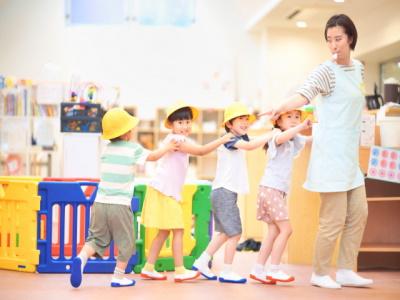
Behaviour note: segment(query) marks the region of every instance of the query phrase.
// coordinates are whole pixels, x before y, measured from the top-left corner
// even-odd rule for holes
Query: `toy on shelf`
[[[101,132],[101,119],[103,113],[100,104],[88,103],[61,103],[61,132],[77,132],[90,133]]]

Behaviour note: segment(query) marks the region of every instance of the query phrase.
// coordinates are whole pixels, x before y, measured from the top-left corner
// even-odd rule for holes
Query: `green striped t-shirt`
[[[119,141],[115,142],[110,142],[106,147],[101,159],[101,172],[98,192],[95,201],[101,203],[131,205],[131,200],[133,196],[134,188],[134,165],[139,164],[143,165],[149,155],[149,151],[143,148],[140,144],[128,141]]]

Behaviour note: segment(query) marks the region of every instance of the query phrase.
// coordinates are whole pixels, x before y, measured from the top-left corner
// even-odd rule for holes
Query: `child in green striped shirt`
[[[111,287],[120,287],[133,286],[136,281],[123,277],[130,257],[135,253],[135,243],[133,219],[132,212],[130,208],[134,190],[134,176],[133,169],[136,164],[143,164],[147,161],[155,161],[171,150],[176,150],[179,146],[177,142],[172,141],[161,148],[151,152],[132,140],[133,132],[139,121],[136,117],[131,116],[124,110],[120,108],[113,108],[106,113],[102,120],[102,138],[110,141],[101,158],[101,176],[97,194],[91,212],[89,233],[84,246],[78,256],[74,258],[72,264],[70,282],[73,287],[79,287],[82,281],[83,270],[88,258],[94,255],[102,257],[113,239],[118,249],[118,255],[115,269],[111,281]]]

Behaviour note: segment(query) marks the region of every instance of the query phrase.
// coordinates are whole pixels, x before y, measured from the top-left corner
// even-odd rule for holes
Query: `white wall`
[[[1,46],[0,67],[1,74],[34,79],[54,79],[68,82],[73,74],[78,74],[81,80],[88,80],[121,87],[121,103],[137,105],[140,116],[146,118],[153,117],[155,107],[167,105],[170,100],[184,99],[197,105],[210,106],[223,106],[236,97],[239,89],[235,87],[235,74],[238,44],[244,34],[237,19],[236,1],[226,0],[205,0],[197,1],[197,23],[187,29],[167,27],[144,27],[132,23],[119,26],[86,26],[66,27],[64,21],[64,0],[3,0],[0,4],[0,42]],[[44,65],[49,62],[59,67],[59,71],[51,72],[45,70]]]
[[[323,33],[318,30],[286,29],[276,29],[270,28],[259,34],[259,37],[261,46],[259,50],[262,54],[263,60],[259,62],[260,70],[262,101],[264,107],[269,107],[281,101],[286,97],[292,94],[304,81],[310,72],[322,62],[330,57],[329,51],[323,39]]]

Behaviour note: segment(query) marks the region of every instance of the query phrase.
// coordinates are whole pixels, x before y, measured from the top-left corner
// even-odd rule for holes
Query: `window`
[[[186,27],[192,25],[195,21],[195,0],[66,0],[66,19],[68,25],[113,25],[122,24],[131,21],[136,21],[138,24],[146,26],[168,26]]]

